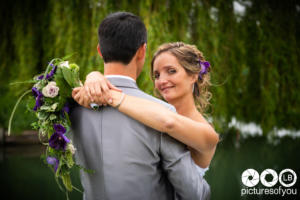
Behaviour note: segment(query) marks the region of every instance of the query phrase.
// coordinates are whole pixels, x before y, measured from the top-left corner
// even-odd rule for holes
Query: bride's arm
[[[120,112],[122,112],[146,125],[151,127],[159,131],[168,133],[171,136],[196,150],[202,153],[208,153],[214,150],[219,140],[218,134],[214,130],[209,123],[195,121],[187,117],[180,115],[169,110],[163,106],[155,102],[132,96],[126,95],[118,108]],[[113,100],[111,104],[114,108],[121,100],[122,94],[123,93],[115,91],[111,91],[111,93]]]
[[[219,139],[218,135],[206,120],[203,118],[202,122],[197,122],[191,119],[173,112],[161,105],[157,103],[144,99],[132,96],[126,95],[118,109],[125,114],[139,121],[144,124],[162,132],[166,132],[166,133],[190,147],[192,157],[197,164],[202,167],[207,167],[209,164],[213,156]],[[86,105],[85,100],[88,98],[82,98],[87,96],[89,86],[86,88],[76,88],[73,92],[73,98],[82,105]],[[114,107],[121,101],[122,93],[115,90],[110,90],[110,97],[113,102],[105,101],[109,104]],[[100,78],[98,71],[90,78],[90,82],[94,88],[99,87],[99,81],[97,84],[96,78]],[[101,99],[101,101],[96,91],[91,94],[94,98],[96,103],[102,104],[106,102]]]

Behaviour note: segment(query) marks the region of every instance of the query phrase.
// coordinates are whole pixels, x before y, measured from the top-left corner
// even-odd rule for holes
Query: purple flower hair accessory
[[[59,160],[57,158],[48,156],[47,159],[47,163],[54,166],[54,170],[56,173],[59,164]]]
[[[206,74],[208,71],[209,66],[210,68],[210,63],[207,61],[201,62],[203,61],[199,60],[200,71],[198,76],[201,81],[202,79],[202,75]]]

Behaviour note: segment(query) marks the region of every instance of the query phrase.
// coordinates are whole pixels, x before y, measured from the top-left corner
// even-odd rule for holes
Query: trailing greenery
[[[49,60],[54,57],[60,57],[72,53],[76,53],[71,59],[80,66],[80,74],[82,81],[87,73],[93,70],[103,71],[103,64],[96,51],[98,25],[107,14],[117,11],[129,11],[141,16],[147,27],[148,33],[147,57],[144,69],[138,81],[139,87],[149,93],[153,92],[153,85],[149,76],[151,58],[157,47],[164,42],[179,41],[194,44],[203,52],[206,58],[212,65],[213,98],[210,113],[213,117],[216,128],[221,132],[225,125],[234,117],[245,122],[255,122],[261,125],[266,134],[275,127],[279,128],[300,129],[299,117],[300,113],[300,93],[296,91],[300,87],[299,30],[300,24],[299,13],[300,7],[295,0],[280,1],[268,0],[258,0],[238,1],[241,5],[245,5],[246,9],[244,14],[235,14],[232,0],[223,1],[219,0],[210,1],[204,0],[147,0],[143,1],[121,0],[101,1],[91,0],[87,1],[71,0],[57,1],[53,0],[41,1],[28,0],[26,1],[8,1],[0,8],[2,15],[0,19],[1,26],[0,35],[1,40],[0,47],[1,56],[0,63],[0,91],[1,95],[0,126],[7,128],[9,114],[12,110],[16,100],[22,92],[30,89],[28,84],[8,85],[12,82],[28,80],[35,74],[40,73]],[[26,102],[22,102],[15,115],[14,132],[28,128],[33,117],[24,112]]]

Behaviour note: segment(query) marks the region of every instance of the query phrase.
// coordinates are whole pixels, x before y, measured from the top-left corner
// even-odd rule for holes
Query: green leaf
[[[61,176],[63,183],[68,191],[72,191],[72,186],[71,179],[69,174],[64,174]]]
[[[37,116],[39,120],[44,120],[50,115],[48,113],[39,111],[38,113],[37,111]]]
[[[63,74],[64,78],[71,88],[72,86],[73,88],[73,81],[72,72],[70,68],[65,67],[61,67]]]
[[[63,57],[62,60],[67,60],[74,55],[78,53],[76,52],[69,54]]]
[[[58,67],[60,68],[62,73],[65,80],[71,88],[72,88],[80,86],[79,71],[79,66],[73,63],[68,65],[70,66],[68,67],[64,66]]]
[[[49,118],[51,120],[53,120],[57,118],[58,117],[54,114],[51,114]]]
[[[60,101],[60,102],[69,97],[71,97],[72,91],[72,90],[71,86],[67,83],[65,79],[61,68],[59,67],[58,66],[56,74],[54,76],[55,81],[58,87],[59,87]]]
[[[49,106],[50,105],[44,105],[40,107],[40,111],[41,110],[48,112],[53,112],[57,109],[58,105],[58,103],[55,103]]]
[[[94,174],[95,172],[95,170],[90,169],[86,169],[86,168],[80,165],[76,164],[75,163],[74,167],[80,170],[82,170],[87,173],[90,174]]]
[[[40,110],[44,110],[47,111],[51,109],[51,107],[46,105],[44,105],[40,107]]]
[[[39,128],[38,122],[34,122],[32,123],[31,124],[32,128],[36,130],[40,129]]]
[[[66,163],[69,168],[72,168],[74,164],[73,156],[71,152],[69,151],[67,151],[66,154]]]
[[[79,72],[79,66],[73,63],[71,65],[70,63],[70,68],[72,72],[72,88],[77,87],[81,86],[80,85]]]
[[[53,111],[55,111],[56,107],[57,109],[58,103],[55,103],[51,105],[52,112]]]

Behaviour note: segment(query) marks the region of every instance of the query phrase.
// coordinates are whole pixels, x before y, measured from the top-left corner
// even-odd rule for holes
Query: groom
[[[113,107],[102,107],[97,111],[78,106],[71,111],[72,128],[74,133],[74,144],[77,149],[76,158],[77,162],[87,168],[95,171],[92,175],[81,171],[81,182],[84,189],[84,200],[166,200],[179,199],[194,200],[209,199],[210,189],[206,181],[199,174],[188,150],[183,144],[165,134],[148,127],[123,114]],[[145,59],[147,34],[145,26],[138,16],[125,12],[117,12],[106,17],[100,25],[98,30],[99,42],[98,50],[100,55],[104,60],[104,74],[110,82],[127,94],[143,98],[157,102],[172,110],[176,110],[172,106],[141,91],[136,84],[136,79],[142,70]],[[79,91],[86,96],[83,86]]]

